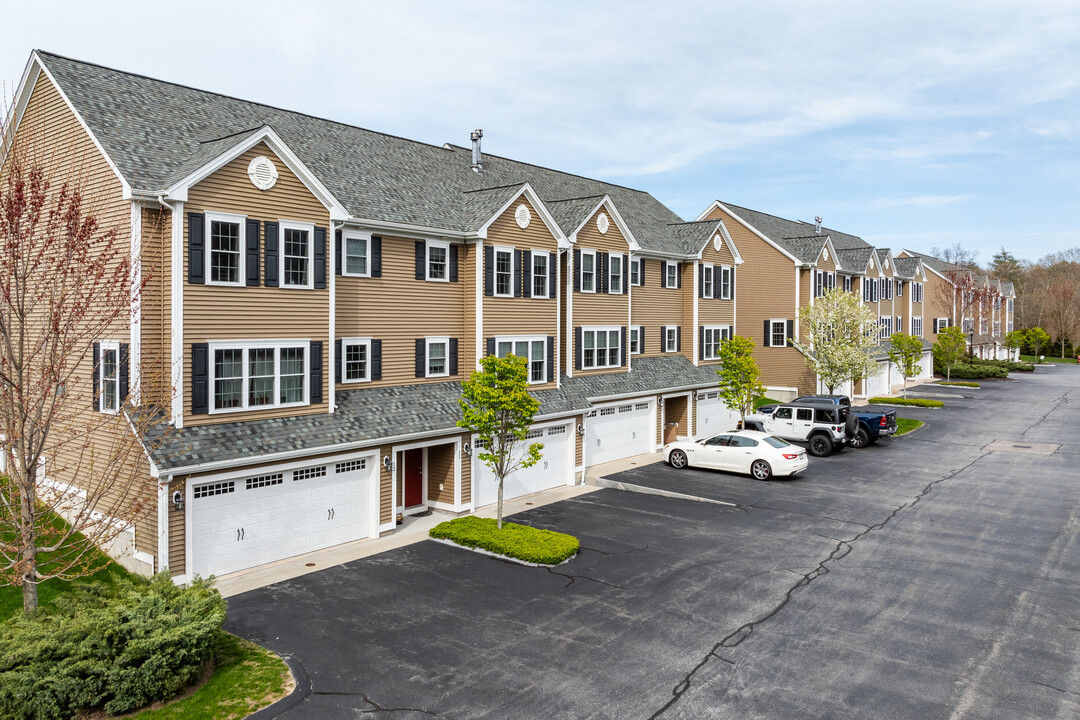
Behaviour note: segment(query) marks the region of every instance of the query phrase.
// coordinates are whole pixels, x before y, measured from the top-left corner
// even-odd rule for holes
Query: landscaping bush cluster
[[[155,701],[168,699],[195,682],[214,652],[216,638],[224,623],[226,603],[209,580],[197,580],[185,589],[177,588],[165,572],[151,579],[131,578],[110,589],[98,583],[82,587],[57,600],[55,610],[16,616],[0,625],[0,717],[22,720],[66,720],[81,711],[100,708],[113,715],[129,712]]]
[[[873,404],[882,404],[931,408],[940,408],[944,407],[944,403],[937,400],[909,398],[896,398],[879,396],[868,399],[868,403]]]
[[[973,379],[994,378],[1003,379],[1008,377],[1009,372],[1034,372],[1034,364],[1004,360],[993,360],[976,358],[972,361],[964,360],[952,366],[949,376],[954,379]],[[946,366],[935,359],[935,373],[946,377]]]
[[[431,529],[429,536],[438,539],[446,539],[463,546],[482,549],[501,555],[534,563],[555,565],[577,554],[580,546],[578,539],[568,534],[529,527],[504,521],[502,530],[498,530],[496,519],[466,516],[444,522]]]

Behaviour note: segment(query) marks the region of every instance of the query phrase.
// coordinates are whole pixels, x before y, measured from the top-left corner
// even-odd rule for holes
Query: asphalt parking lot
[[[616,476],[623,483],[674,483],[683,492],[736,503],[731,507],[608,489],[520,514],[514,520],[576,534],[584,547],[575,559],[553,570],[519,566],[427,541],[233,597],[226,626],[294,659],[304,689],[276,716],[342,718],[380,711],[404,718],[1048,718],[1080,715],[1080,606],[1076,603],[1080,517],[1080,370],[1059,366],[976,391],[924,387],[921,393],[954,394],[943,411],[905,409],[897,413],[929,422],[913,435],[811,461],[808,471],[792,480],[756,481],[747,476],[648,465]],[[1038,455],[1040,442],[1061,446]]]

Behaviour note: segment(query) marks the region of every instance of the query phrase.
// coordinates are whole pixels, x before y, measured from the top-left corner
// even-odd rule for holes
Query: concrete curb
[[[737,508],[737,504],[682,493],[615,481],[602,477],[594,479],[590,478],[597,486],[644,494],[688,500]]]
[[[532,567],[548,568],[557,567],[567,563],[576,557],[577,553],[564,560],[559,563],[555,564],[538,563],[508,556],[490,551],[483,548],[471,547],[457,543],[449,539],[443,538],[429,538],[430,541],[501,560],[525,566]]]

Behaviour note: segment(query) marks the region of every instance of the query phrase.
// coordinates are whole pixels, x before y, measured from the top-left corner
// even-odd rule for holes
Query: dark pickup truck
[[[881,438],[890,436],[896,432],[897,427],[895,410],[884,411],[857,409],[852,409],[849,397],[841,395],[812,395],[798,397],[792,404],[840,406],[842,410],[856,419],[858,423],[847,423],[848,447],[862,448],[875,443]],[[765,405],[758,409],[759,413],[770,414],[776,406]]]

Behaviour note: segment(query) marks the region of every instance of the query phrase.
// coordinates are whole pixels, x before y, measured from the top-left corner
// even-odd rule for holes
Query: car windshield
[[[763,442],[768,444],[775,448],[779,449],[790,446],[790,444],[784,440],[778,437],[772,436],[767,436],[763,438]]]

